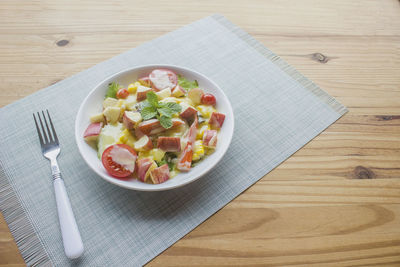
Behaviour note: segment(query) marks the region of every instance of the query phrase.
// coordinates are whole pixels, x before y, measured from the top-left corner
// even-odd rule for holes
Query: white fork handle
[[[64,182],[62,178],[58,178],[53,181],[54,185],[56,199],[59,219],[61,230],[63,242],[65,253],[68,258],[73,259],[80,257],[83,253],[84,249],[82,241],[75,219],[68,196],[65,187]]]

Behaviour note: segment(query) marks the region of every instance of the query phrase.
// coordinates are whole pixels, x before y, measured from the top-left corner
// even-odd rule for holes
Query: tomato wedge
[[[108,173],[112,176],[119,178],[123,178],[127,177],[133,173],[135,169],[137,154],[135,150],[131,147],[125,144],[116,144],[111,146],[110,146],[103,152],[102,157],[102,162],[104,167]]]
[[[177,75],[173,72],[171,70],[165,69],[154,69],[149,75],[149,79],[151,82],[153,89],[154,89],[158,91],[169,88],[171,90],[176,87],[177,83]]]

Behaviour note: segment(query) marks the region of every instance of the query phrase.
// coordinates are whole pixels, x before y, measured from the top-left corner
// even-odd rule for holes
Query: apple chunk
[[[145,182],[150,175],[150,173],[153,169],[157,168],[157,165],[154,160],[153,160],[149,158],[142,158],[137,161],[138,169],[138,179],[143,182]]]
[[[217,128],[221,128],[223,124],[225,119],[225,115],[221,113],[215,112],[214,111],[211,115],[210,120],[209,118],[209,123],[212,127]]]
[[[150,177],[154,184],[158,184],[162,183],[166,181],[170,178],[169,168],[167,164],[165,164],[161,166],[150,171]]]
[[[149,150],[153,148],[153,144],[151,140],[147,135],[143,135],[139,140],[134,143],[134,146],[135,150],[140,151],[145,151]]]
[[[91,123],[87,128],[84,133],[84,138],[87,143],[88,141],[88,143],[97,141],[98,136],[99,136],[102,129],[103,124],[102,122],[99,122],[95,123]]]
[[[184,90],[181,86],[177,85],[176,87],[172,89],[172,96],[176,97],[180,97],[185,95],[186,93],[185,88]]]
[[[201,99],[204,93],[202,89],[198,88],[194,88],[190,90],[189,89],[188,96],[192,101],[195,105],[197,105],[201,103]]]
[[[136,128],[138,125],[142,120],[141,114],[138,112],[129,111],[125,111],[123,117],[123,123],[125,127],[125,128],[130,129]]]
[[[137,100],[138,102],[146,99],[148,97],[146,96],[147,92],[148,92],[152,90],[150,87],[148,87],[140,85],[139,87],[138,85],[137,92]]]
[[[164,151],[169,152],[179,152],[181,149],[181,142],[180,137],[169,137],[159,136],[157,142],[157,147]]]
[[[197,110],[191,106],[187,105],[180,105],[183,106],[180,115],[181,118],[187,120],[187,121],[192,120],[197,113]]]
[[[217,144],[217,131],[215,130],[205,130],[203,136],[203,142],[204,146],[212,148],[215,148]]]

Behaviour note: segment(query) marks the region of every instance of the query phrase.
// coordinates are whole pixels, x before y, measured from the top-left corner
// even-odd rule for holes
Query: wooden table
[[[149,40],[213,13],[220,13],[244,29],[311,79],[349,108],[350,112],[285,162],[185,237],[152,261],[149,266],[202,265],[319,266],[400,266],[400,2],[395,0],[377,1],[316,1],[309,0],[261,1],[251,0],[229,1],[154,1],[150,4],[146,1],[55,1],[1,0],[0,8],[0,102],[3,106]],[[24,263],[3,219],[0,221],[0,266],[20,266]]]

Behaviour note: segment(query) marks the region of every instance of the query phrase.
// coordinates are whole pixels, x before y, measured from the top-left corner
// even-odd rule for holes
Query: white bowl
[[[234,126],[234,119],[232,107],[228,99],[219,86],[205,76],[193,70],[181,67],[170,65],[146,65],[125,70],[115,74],[106,79],[96,86],[83,101],[78,112],[75,123],[75,137],[80,152],[82,156],[91,169],[104,179],[109,182],[125,188],[143,191],[156,191],[172,189],[192,182],[199,178],[215,167],[224,155],[228,148],[232,138]],[[161,184],[147,184],[134,179],[127,180],[115,178],[109,175],[104,168],[100,160],[97,156],[97,151],[95,150],[84,141],[83,135],[85,130],[90,123],[89,117],[102,111],[102,104],[109,82],[116,82],[124,86],[126,86],[141,77],[148,75],[155,68],[164,68],[169,69],[191,80],[197,80],[200,88],[207,92],[211,93],[217,98],[217,110],[226,115],[224,123],[218,135],[218,143],[215,152],[204,159],[188,172],[182,172],[173,178]]]

